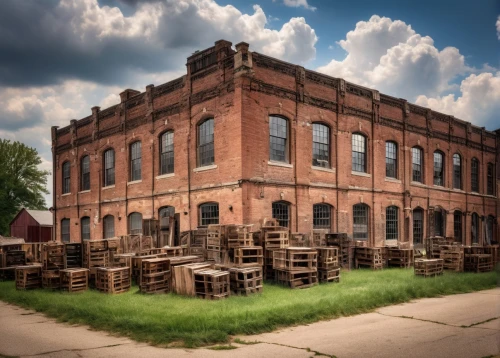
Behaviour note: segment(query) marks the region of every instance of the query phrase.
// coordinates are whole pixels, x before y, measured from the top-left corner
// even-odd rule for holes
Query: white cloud
[[[314,11],[316,10],[316,7],[310,6],[307,1],[308,0],[284,0],[284,4],[287,6],[292,7],[303,7],[309,10]]]
[[[497,36],[500,41],[500,14],[497,19],[496,24]]]

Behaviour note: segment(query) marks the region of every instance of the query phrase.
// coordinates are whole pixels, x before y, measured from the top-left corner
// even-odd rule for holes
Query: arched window
[[[438,209],[433,212],[434,218],[434,236],[437,236],[444,237],[445,231],[445,219],[443,214],[443,210],[439,209]]]
[[[114,185],[115,183],[115,153],[113,149],[109,149],[104,152],[104,187]]]
[[[353,206],[353,240],[368,240],[369,235],[368,232],[368,206],[364,204],[357,204]]]
[[[352,136],[352,171],[367,173],[366,158],[366,137],[358,133],[354,133]]]
[[[282,201],[277,201],[279,202],[273,202],[272,205],[272,217],[278,221],[279,225],[279,226],[286,227],[288,228],[290,223],[290,204],[286,202]]]
[[[434,152],[434,185],[440,186],[444,186],[444,156],[442,152],[438,151]]]
[[[63,163],[62,168],[62,194],[65,194],[70,193],[70,163],[71,162],[67,161]]]
[[[172,206],[167,206],[160,208],[159,212],[160,228],[169,228],[170,224],[169,219],[175,215],[175,208]]]
[[[160,138],[160,175],[174,173],[174,131],[169,131],[162,134]]]
[[[479,162],[476,158],[472,158],[471,163],[471,191],[474,192],[479,192]]]
[[[413,243],[416,244],[422,244],[423,242],[423,210],[420,208],[416,208],[418,209],[413,210]]]
[[[142,234],[143,232],[142,214],[137,212],[136,212],[129,214],[129,234]]]
[[[197,157],[198,163],[198,167],[206,166],[214,164],[214,120],[215,119],[211,118],[204,121],[198,125],[197,130],[198,146]]]
[[[137,141],[130,145],[130,181],[136,181],[142,179],[142,157],[141,142]]]
[[[212,224],[219,224],[219,204],[215,202],[211,202],[209,203],[205,203],[200,205],[199,207],[200,215],[199,213],[200,222],[200,226],[204,226]]]
[[[494,220],[495,220],[494,216],[490,215],[489,215],[486,220],[486,243],[489,245],[497,241],[494,236],[495,231],[494,230]]]
[[[69,219],[66,218],[61,220],[61,238],[62,242],[70,242],[70,219]]]
[[[479,244],[479,232],[480,228],[479,223],[479,215],[476,213],[472,213],[471,220],[471,236],[472,244]]]
[[[386,177],[393,178],[397,178],[397,145],[396,143],[391,141],[387,141],[386,144]]]
[[[488,163],[487,168],[487,194],[490,195],[495,195],[494,184],[494,166],[492,163]]]
[[[115,237],[114,218],[114,215],[106,215],[103,219],[103,235],[105,239],[111,238]]]
[[[288,153],[288,122],[285,118],[273,116],[270,116],[269,119],[270,143],[269,149],[271,161],[289,162]]]
[[[462,242],[463,240],[463,232],[462,227],[463,229],[462,219],[463,215],[461,211],[455,209],[454,214],[454,238],[455,242]]]
[[[84,240],[90,240],[90,219],[87,215],[87,217],[82,217],[81,220],[81,239]]]
[[[331,227],[331,206],[327,204],[316,204],[314,205],[313,206],[313,228],[321,229],[322,228],[330,229]]]
[[[456,152],[453,156],[453,188],[458,189],[462,189],[461,170],[461,156],[457,153]]]
[[[398,207],[394,206],[390,206],[386,208],[386,240],[397,240],[398,238]]]
[[[81,191],[90,190],[90,156],[86,155],[81,160],[81,182],[80,187],[81,185]]]
[[[313,123],[313,156],[312,165],[326,168],[330,168],[330,131],[328,126],[318,123]]]
[[[412,150],[412,181],[422,183],[423,181],[423,175],[422,170],[423,166],[422,159],[423,161],[422,149],[418,147],[413,147]]]

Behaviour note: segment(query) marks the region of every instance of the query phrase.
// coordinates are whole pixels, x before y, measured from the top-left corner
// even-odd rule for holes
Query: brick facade
[[[456,213],[460,218],[463,236],[457,239],[466,244],[472,244],[471,226],[475,213],[479,218],[478,238],[485,239],[487,224],[493,227],[493,240],[498,242],[500,205],[497,195],[500,188],[500,132],[490,132],[466,122],[348,82],[321,74],[250,51],[245,43],[237,44],[235,52],[229,42],[221,40],[212,47],[187,58],[187,75],[159,86],[148,85],[145,92],[127,90],[121,93],[121,103],[108,109],[92,108],[92,114],[63,128],[53,127],[55,237],[61,240],[61,220],[70,219],[70,241],[81,241],[81,217],[90,217],[90,238],[103,238],[103,217],[113,214],[115,235],[125,235],[129,231],[127,219],[130,213],[139,212],[146,219],[158,219],[160,207],[171,206],[179,214],[180,231],[195,229],[200,223],[200,203],[218,202],[220,223],[258,224],[261,217],[272,217],[272,202],[282,201],[289,205],[289,226],[292,232],[309,232],[313,226],[313,204],[328,203],[332,231],[353,233],[353,206],[362,203],[367,207],[368,245],[377,246],[395,242],[386,242],[386,207],[397,206],[396,241],[413,243],[414,209],[423,209],[423,238],[435,234],[436,210],[443,214],[443,234],[454,237]],[[286,162],[270,161],[270,116],[287,119]],[[214,164],[206,166],[198,166],[198,125],[213,117],[214,139]],[[329,131],[329,163],[324,167],[313,166],[313,123],[325,124]],[[167,131],[174,132],[174,173],[160,175],[160,136]],[[366,172],[352,171],[352,134],[362,134],[366,141]],[[130,144],[141,141],[141,180],[130,181]],[[104,152],[111,147],[115,153],[115,185],[104,187]],[[386,177],[386,141],[395,142],[397,157],[395,178]],[[422,150],[422,183],[412,181],[412,147]],[[442,186],[434,186],[434,151],[440,151],[444,157],[444,182]],[[90,155],[90,190],[81,190],[81,159]],[[461,159],[461,189],[453,189],[453,156],[457,152]],[[471,192],[471,158],[479,160],[479,192]],[[70,162],[70,192],[63,195],[62,168],[64,162]],[[487,164],[493,166],[493,195],[487,195]]]

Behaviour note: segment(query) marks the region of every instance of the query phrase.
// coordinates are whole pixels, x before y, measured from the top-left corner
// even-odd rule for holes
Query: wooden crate
[[[229,249],[233,248],[254,246],[253,235],[251,231],[251,225],[227,225],[226,230],[226,234],[225,232],[227,242],[227,246]]]
[[[440,256],[439,258],[443,259],[443,269],[459,272],[463,272],[464,260],[464,255],[463,248],[459,246],[451,245],[440,245]]]
[[[264,241],[264,246],[266,249],[279,248],[285,248],[289,246],[289,235],[288,231],[267,231],[265,232]]]
[[[60,287],[60,274],[59,270],[42,270],[42,287],[44,288],[55,289],[59,289]]]
[[[114,294],[126,292],[130,289],[131,285],[130,268],[128,267],[119,267],[114,268],[96,268],[96,289],[102,292]]]
[[[34,263],[41,263],[42,261],[42,246],[46,244],[44,243],[26,243],[20,245],[20,249],[26,252],[26,262],[31,264]]]
[[[317,258],[318,264],[318,270],[322,269],[323,270],[329,270],[335,268],[339,266],[339,251],[338,247],[315,247],[318,254]]]
[[[183,248],[180,246],[176,246],[174,247],[165,247],[158,249],[160,250],[159,254],[166,254],[167,257],[172,257],[183,256]]]
[[[60,270],[61,289],[70,292],[80,292],[84,291],[88,289],[89,275],[89,269],[83,268],[71,268]]]
[[[214,264],[207,262],[201,262],[197,263],[193,263],[173,266],[171,267],[172,273],[171,284],[172,282],[172,291],[176,293],[181,295],[192,296],[196,296],[195,288],[194,273],[197,271],[214,268]]]
[[[289,247],[281,251],[274,251],[273,256],[273,267],[276,271],[276,269],[293,271],[304,271],[317,270],[317,252],[315,249],[304,247]]]
[[[273,266],[273,261],[274,253],[275,251],[279,251],[284,252],[285,249],[265,249],[264,252],[264,279],[269,280],[275,280],[276,276],[274,267]]]
[[[368,267],[374,270],[383,269],[382,251],[381,248],[360,247],[356,247],[355,252],[355,267],[358,268],[362,266]]]
[[[413,249],[402,249],[396,248],[389,247],[385,248],[382,248],[382,259],[384,262],[384,252],[386,253],[387,261],[387,266],[393,267],[410,268],[413,264]]]
[[[229,268],[230,280],[230,288],[232,293],[239,295],[248,295],[254,293],[261,293],[263,288],[263,272],[262,268],[256,267],[250,268]]]
[[[473,272],[488,272],[493,270],[495,264],[494,259],[495,249],[490,246],[484,247],[464,247],[464,271]]]
[[[138,284],[140,280],[142,267],[142,261],[145,260],[150,259],[157,258],[157,255],[136,255],[131,257],[132,271],[132,278],[135,279]]]
[[[205,257],[205,249],[204,247],[200,247],[194,246],[196,247],[189,247],[188,249],[189,255],[193,256],[197,256],[202,258]]]
[[[16,289],[19,290],[25,290],[29,289],[40,288],[42,284],[42,267],[39,265],[24,265],[15,267],[15,271]]]
[[[120,254],[112,253],[111,262],[111,267],[128,267],[130,279],[132,280],[133,275],[132,274],[132,259],[135,255],[132,253]]]
[[[326,236],[327,245],[330,246],[338,247],[339,251],[339,263],[342,268],[350,270],[353,266],[354,262],[354,258],[355,242],[348,237],[347,233],[327,233]]]
[[[228,272],[218,271],[216,270],[206,269],[204,270],[196,271],[194,274],[195,286],[195,290],[196,296],[201,298],[208,299],[219,299],[227,297],[230,295],[230,276]]]
[[[340,282],[340,268],[337,268],[333,269],[326,270],[320,269],[318,269],[318,274],[319,282],[327,283],[328,282]]]
[[[42,266],[43,270],[58,270],[64,268],[64,263],[65,245],[62,243],[50,243],[42,245]]]
[[[254,267],[258,266],[262,267],[264,263],[263,248],[259,246],[251,246],[247,247],[239,247],[234,249],[234,262],[235,266],[240,267]]]
[[[19,266],[26,265],[26,252],[21,250],[12,250],[5,252],[0,255],[0,267],[3,268],[14,267]]]
[[[296,247],[306,247],[311,246],[309,242],[309,235],[305,233],[291,233],[289,239],[289,246]]]
[[[414,274],[420,276],[431,277],[443,274],[443,259],[417,259],[414,263]]]
[[[329,230],[325,229],[313,229],[312,238],[312,242],[309,244],[314,247],[323,247],[327,246],[326,235],[328,234]]]
[[[276,279],[277,283],[284,285],[291,288],[306,288],[311,287],[318,284],[317,271],[294,271],[282,270],[276,269]]]
[[[168,293],[171,287],[170,283],[171,273],[170,258],[152,258],[142,260],[142,267],[139,281],[140,291],[146,293]]]
[[[83,267],[83,243],[65,243],[64,264],[64,268],[74,268]]]

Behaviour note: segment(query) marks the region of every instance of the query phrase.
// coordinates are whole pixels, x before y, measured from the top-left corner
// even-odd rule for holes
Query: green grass
[[[320,320],[368,312],[382,306],[406,302],[412,299],[476,291],[495,287],[498,273],[494,272],[480,274],[466,273],[446,273],[442,276],[434,278],[415,277],[411,269],[387,269],[380,271],[357,270],[342,273],[341,283],[324,284],[304,290],[292,290],[272,284],[266,284],[262,294],[246,297],[232,296],[222,301],[208,301],[169,294],[165,295],[141,295],[135,285],[128,294],[108,295],[92,290],[78,294],[71,294],[48,290],[16,291],[13,282],[0,282],[0,300],[36,310],[61,321],[76,324],[86,324],[95,329],[104,330],[131,337],[136,340],[164,346],[181,346],[192,347],[230,342],[230,335],[263,333],[285,326],[309,323]]]

